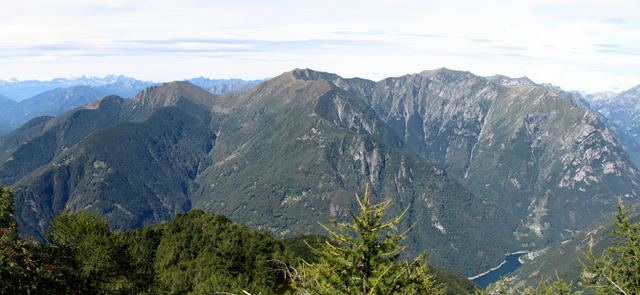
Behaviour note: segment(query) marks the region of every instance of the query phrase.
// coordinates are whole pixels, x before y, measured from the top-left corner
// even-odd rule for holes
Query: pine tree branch
[[[613,281],[605,274],[603,272],[602,276],[603,276],[614,286],[623,294],[626,295],[628,295],[624,290]]]

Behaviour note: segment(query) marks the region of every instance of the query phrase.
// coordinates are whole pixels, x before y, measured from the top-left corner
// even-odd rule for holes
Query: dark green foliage
[[[472,281],[465,277],[461,275],[448,270],[436,267],[429,266],[428,272],[435,275],[435,281],[444,287],[444,294],[449,295],[467,294],[471,294],[480,289],[480,287]]]
[[[49,250],[33,240],[33,236],[26,240],[19,238],[17,234],[17,225],[13,220],[13,199],[12,194],[8,189],[0,187],[0,294],[43,294],[66,293],[71,289],[64,276],[54,264],[54,257]]]
[[[50,229],[51,247],[56,256],[59,268],[67,271],[68,283],[73,285],[75,290],[84,290],[89,293],[122,294],[138,293],[157,294],[210,294],[216,291],[239,293],[243,290],[268,294],[285,294],[290,286],[281,270],[293,260],[287,253],[282,243],[267,234],[250,230],[244,226],[236,225],[224,216],[209,214],[197,210],[184,214],[180,214],[170,222],[123,233],[109,230],[105,220],[94,215],[84,213],[64,214],[55,219]]]
[[[586,254],[587,262],[584,269],[586,273],[583,277],[585,283],[593,287],[598,294],[640,294],[640,222],[636,223],[631,223],[628,218],[629,212],[624,209],[620,200],[613,231],[615,238],[612,240],[613,246],[609,247],[597,258],[592,249]]]
[[[290,288],[282,270],[292,259],[285,250],[283,243],[265,233],[257,232],[233,223],[224,216],[209,214],[198,210],[180,215],[170,222],[122,233],[109,229],[105,219],[91,214],[83,213],[63,214],[55,218],[48,233],[50,244],[44,246],[55,258],[54,264],[59,273],[63,274],[67,285],[76,292],[91,294],[131,294],[136,293],[159,294],[210,294],[216,291],[239,293],[243,290],[268,294],[284,294]]]
[[[163,236],[163,226],[146,226],[144,228],[128,231],[123,234],[127,245],[130,259],[130,264],[133,266],[131,272],[130,280],[132,288],[132,293],[140,293],[155,294],[161,292],[157,284],[155,267],[154,265],[158,246]]]
[[[84,212],[64,213],[55,218],[47,233],[49,243],[44,245],[33,241],[20,239],[16,233],[16,224],[12,220],[12,194],[3,188],[0,192],[0,214],[2,233],[0,240],[0,294],[194,294],[211,294],[217,292],[227,292],[239,294],[244,290],[257,294],[289,294],[293,292],[286,271],[309,254],[301,246],[322,244],[328,239],[320,236],[308,236],[280,241],[263,232],[258,232],[233,223],[226,217],[203,212],[198,210],[178,215],[171,221],[122,233],[111,229],[104,217]],[[467,294],[475,285],[462,277],[446,271],[430,268],[428,272],[434,272],[438,282],[447,285],[448,294]],[[427,266],[414,265],[421,269]]]
[[[287,238],[282,240],[284,244],[288,251],[292,252],[295,256],[300,258],[309,263],[315,263],[319,257],[311,249],[322,247],[321,246],[330,240],[326,237],[321,235],[312,235],[305,235],[291,238]]]
[[[0,228],[9,228],[13,220],[13,215],[15,210],[14,207],[14,202],[12,192],[8,188],[0,187]]]
[[[197,210],[184,214],[180,214],[170,222],[162,226],[163,234],[157,249],[155,260],[155,269],[160,288],[170,294],[182,294],[192,292],[196,294],[210,294],[216,291],[239,293],[244,289],[252,293],[282,294],[289,286],[283,272],[278,271],[288,262],[283,243],[262,232],[251,231],[245,226],[237,225],[224,216],[209,214]]]
[[[290,290],[289,283],[283,272],[285,266],[295,261],[286,251],[283,243],[267,234],[250,230],[245,226],[236,225],[224,216],[208,214],[198,210],[180,215],[170,222],[123,233],[109,229],[108,224],[103,217],[83,212],[61,215],[55,218],[48,232],[49,243],[45,245],[24,241],[15,236],[15,222],[9,223],[10,228],[2,228],[0,260],[0,294],[10,293],[19,294],[37,291],[46,294],[53,292],[66,292],[78,294],[209,294],[219,291],[239,293],[243,290],[268,294],[285,294]],[[2,205],[12,198],[3,191]]]
[[[46,247],[51,251],[56,258],[55,262],[61,270],[65,270],[66,280],[74,290],[89,294],[128,294],[131,287],[127,277],[131,268],[129,264],[131,260],[127,251],[127,247],[121,233],[109,229],[109,225],[105,218],[83,212],[69,214],[62,214],[54,219],[48,232],[48,239],[49,243]]]
[[[317,263],[302,263],[299,268],[299,275],[293,284],[300,294],[372,294],[443,294],[443,289],[436,284],[434,275],[429,273],[427,265],[422,256],[410,263],[406,259],[403,263],[399,261],[400,256],[405,248],[399,245],[400,240],[405,236],[408,230],[398,234],[393,230],[400,222],[407,210],[399,216],[388,221],[383,221],[384,213],[391,205],[391,199],[375,205],[371,203],[371,193],[367,185],[363,200],[356,195],[360,211],[358,215],[351,212],[352,223],[332,221],[333,225],[339,229],[335,231],[323,226],[330,236],[330,241],[326,241],[322,247],[311,249],[317,256]]]
[[[305,235],[303,236],[283,239],[286,249],[294,254],[294,256],[304,260],[308,263],[314,263],[318,262],[318,255],[313,253],[312,249],[319,249],[330,239],[320,235]],[[428,271],[434,274],[436,282],[445,287],[445,294],[449,295],[460,294],[469,294],[480,288],[475,283],[465,277],[453,272],[437,267],[429,266]]]

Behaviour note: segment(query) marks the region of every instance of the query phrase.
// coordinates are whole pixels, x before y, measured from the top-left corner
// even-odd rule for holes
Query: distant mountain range
[[[151,86],[161,84],[157,82],[145,81],[122,75],[110,75],[103,77],[92,77],[84,76],[77,78],[56,78],[48,81],[32,80],[24,80],[26,81],[14,80],[8,81],[0,80],[0,94],[19,102],[20,101],[33,97],[44,92],[58,88],[68,88],[78,86],[89,86],[106,93],[128,98],[133,96],[141,90]],[[199,77],[186,80],[205,89],[217,95],[221,95],[227,92],[240,92],[245,91],[263,80],[257,80],[247,81],[239,79],[211,79],[203,77]]]
[[[127,98],[133,96],[140,91],[151,86],[159,84],[153,82],[137,80],[131,77],[110,75],[103,78],[89,77],[83,77],[76,79],[64,79],[60,78],[49,81],[16,81],[12,82],[0,81],[0,92],[19,99],[19,103],[6,96],[0,95],[0,136],[9,132],[30,120],[39,116],[56,116],[74,108],[87,104],[99,98],[109,95],[116,95]],[[245,91],[259,82],[258,80],[252,81],[246,81],[238,79],[220,79],[216,80],[201,77],[192,79],[193,83],[215,94],[219,95],[229,92],[240,92]],[[25,99],[24,95],[34,95]]]
[[[48,81],[30,80],[20,81],[16,80],[8,81],[0,80],[0,93],[17,101],[21,101],[35,96],[41,93],[58,88],[66,88],[78,86],[104,87],[103,91],[113,94],[129,97],[141,90],[154,84],[153,82],[146,81],[142,81],[122,75],[109,75],[104,77],[90,77],[84,76],[77,78],[70,79],[66,78],[56,78]],[[111,91],[106,90],[111,88]]]
[[[197,78],[193,78],[188,80],[187,81],[208,91],[216,95],[223,95],[228,92],[244,92],[248,90],[264,80],[252,80],[248,81],[240,79],[210,79],[202,77]]]
[[[587,108],[581,97],[522,79],[514,82],[505,77],[485,78],[466,72],[443,69],[381,80],[345,79],[334,74],[298,69],[267,80],[244,92],[229,92],[219,97],[211,92],[216,83],[209,83],[209,91],[187,82],[173,82],[149,87],[128,100],[112,94],[54,117],[37,117],[0,139],[0,185],[9,185],[15,190],[17,215],[22,231],[41,236],[48,223],[60,210],[91,210],[103,214],[119,229],[131,229],[168,220],[178,213],[197,208],[228,216],[255,229],[266,230],[280,237],[322,232],[316,222],[348,217],[354,193],[362,190],[367,182],[373,184],[377,198],[393,198],[395,214],[410,205],[406,221],[416,225],[406,240],[414,254],[425,250],[430,263],[468,275],[477,274],[502,261],[504,253],[516,250],[536,250],[550,242],[565,239],[615,208],[617,198],[637,199],[640,174],[601,116]]]
[[[599,93],[585,96],[590,106],[610,120],[616,126],[631,136],[635,142],[640,144],[640,85],[639,85],[618,94],[609,92]]]
[[[0,120],[8,126],[9,131],[17,128],[31,119],[41,116],[53,116],[61,114],[76,107],[84,105],[94,100],[107,95],[107,93],[93,87],[87,86],[77,86],[68,88],[58,88],[44,92],[33,97],[19,102],[12,101],[9,103],[4,103],[0,102]]]

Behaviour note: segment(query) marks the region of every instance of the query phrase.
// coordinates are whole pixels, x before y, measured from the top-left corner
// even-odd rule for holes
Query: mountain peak
[[[136,103],[149,106],[154,108],[157,107],[164,107],[176,104],[180,99],[187,99],[201,105],[209,105],[216,96],[201,88],[187,81],[174,81],[155,86],[150,87],[140,92],[131,99]]]
[[[290,72],[294,78],[307,81],[314,80],[324,80],[331,81],[339,78],[339,76],[335,74],[324,72],[317,71],[307,68],[303,69],[295,69]]]
[[[120,96],[114,95],[109,95],[93,101],[83,106],[84,109],[98,109],[104,101],[105,102],[113,102],[120,103],[124,100]]]
[[[518,78],[513,78],[503,75],[498,74],[496,75],[490,76],[486,77],[486,78],[495,83],[507,86],[523,85],[530,86],[540,86],[534,82],[526,76],[525,76]]]
[[[419,73],[421,75],[425,76],[429,76],[448,75],[446,76],[453,75],[470,74],[470,72],[466,71],[461,71],[450,69],[445,67],[441,67],[433,70],[426,70]]]
[[[620,94],[621,97],[630,96],[639,97],[640,95],[640,84],[639,84],[621,93]]]

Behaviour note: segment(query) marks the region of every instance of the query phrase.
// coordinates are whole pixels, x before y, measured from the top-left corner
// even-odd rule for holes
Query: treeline
[[[332,245],[327,238],[320,236],[308,236],[282,240],[234,223],[226,217],[197,210],[178,215],[171,221],[125,232],[110,229],[106,218],[85,212],[64,213],[55,218],[48,228],[46,243],[39,243],[31,237],[21,238],[16,231],[18,226],[13,220],[14,208],[12,194],[8,189],[0,188],[0,227],[2,231],[0,241],[0,294],[217,294],[243,294],[243,290],[253,294],[300,294],[296,282],[311,282],[300,275],[303,271],[312,272],[315,265],[323,265],[319,253],[328,245]],[[433,289],[451,294],[468,294],[478,287],[463,277],[441,269],[428,268],[428,273],[421,277],[413,277],[414,284],[423,278],[434,279],[430,284],[439,287]],[[403,269],[394,257],[378,257],[376,261],[392,265],[395,273],[402,273]],[[399,247],[396,241],[385,247],[396,252]],[[414,268],[422,271],[427,270],[426,264],[417,263]],[[372,250],[377,242],[369,240]]]
[[[6,294],[212,294],[219,291],[234,292],[245,291],[268,294],[287,294],[292,289],[283,271],[285,265],[293,265],[296,260],[295,254],[286,250],[283,242],[264,233],[251,230],[245,226],[235,224],[224,216],[208,214],[198,210],[176,216],[172,221],[135,230],[124,232],[111,230],[105,218],[84,212],[62,214],[53,220],[47,232],[47,243],[41,244],[29,238],[20,238],[17,233],[17,226],[12,219],[13,204],[11,193],[3,189],[1,201],[0,227],[2,231],[0,261],[0,293]]]

